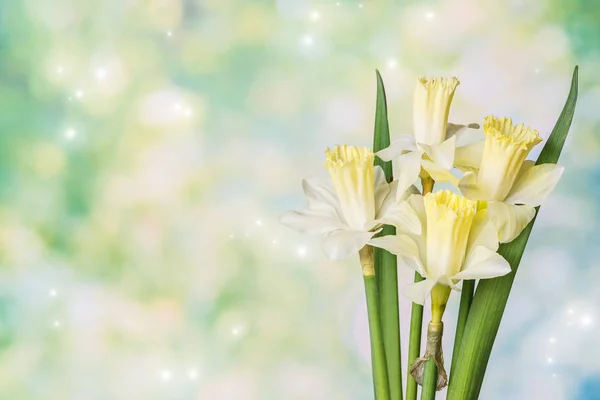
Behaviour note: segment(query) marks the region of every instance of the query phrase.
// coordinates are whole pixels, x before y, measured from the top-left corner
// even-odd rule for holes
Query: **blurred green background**
[[[600,214],[600,112],[600,3],[586,0],[449,0],[445,1],[257,0],[1,0],[0,15],[0,400],[212,399],[227,400],[284,399],[372,399],[366,314],[358,260],[327,261],[316,238],[305,236],[277,224],[281,211],[304,206],[299,183],[304,176],[323,176],[323,147],[342,143],[370,145],[375,101],[375,68],[380,68],[387,87],[392,135],[411,131],[413,81],[418,75],[452,74],[461,80],[450,116],[453,122],[481,122],[487,114],[508,115],[535,128],[546,138],[564,104],[574,64],[580,65],[580,99],[570,137],[560,162],[567,167],[562,181],[541,212],[511,296],[484,385],[482,399],[600,399],[600,350],[596,334],[600,319],[598,243]],[[450,353],[458,296],[454,295],[446,316],[445,350]],[[402,298],[403,347],[407,342],[409,303]],[[401,269],[401,285],[412,279],[409,271]]]

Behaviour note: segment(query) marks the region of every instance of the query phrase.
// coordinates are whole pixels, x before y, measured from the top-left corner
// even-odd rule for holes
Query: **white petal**
[[[418,195],[422,193],[420,191],[416,186],[412,185],[405,191],[405,192],[400,199],[401,201],[406,200],[407,200],[411,195],[416,194]]]
[[[416,283],[412,283],[403,287],[401,290],[402,294],[409,298],[414,302],[418,304],[423,305],[429,294],[436,283],[436,280],[432,279],[426,279]]]
[[[442,275],[442,276],[438,278],[437,282],[438,284],[442,284],[448,286],[453,290],[460,292],[461,288],[457,286],[451,278],[446,275]]]
[[[415,195],[411,195],[407,201],[410,205],[419,219],[421,226],[421,234],[419,235],[412,236],[420,250],[420,260],[426,260],[427,249],[426,242],[426,234],[427,220],[426,213],[423,196],[419,194]]]
[[[395,198],[398,190],[398,181],[392,181],[389,185],[389,192],[381,204],[376,210],[376,218],[379,218],[387,213],[389,208],[398,204],[402,201],[407,200],[411,195],[416,194],[420,194],[419,190],[416,186],[412,185],[407,189],[399,199]]]
[[[523,175],[525,173],[535,166],[535,161],[533,160],[525,160],[521,166],[521,167],[517,175],[515,182],[520,179]]]
[[[404,135],[399,135],[397,139],[391,142],[390,146],[375,153],[376,155],[384,161],[389,161],[396,157],[401,155],[405,151],[412,151],[416,150],[415,141],[414,136],[406,134],[402,134]]]
[[[464,171],[476,170],[479,169],[481,163],[485,141],[478,141],[465,146],[457,147],[455,152],[454,165],[458,168]]]
[[[373,246],[384,249],[402,258],[405,264],[410,268],[422,274],[426,273],[425,272],[419,257],[419,249],[414,240],[407,235],[388,235],[386,236],[371,239],[369,243]]]
[[[376,222],[394,226],[403,231],[408,233],[421,234],[422,230],[421,224],[419,218],[411,206],[405,201],[401,201],[393,204],[384,211],[378,218]]]
[[[381,230],[373,232],[351,231],[339,230],[333,232],[326,236],[322,242],[322,248],[326,255],[331,259],[338,260],[346,258],[351,255],[357,253],[364,246],[368,243],[372,236],[373,236]]]
[[[420,220],[423,231],[426,226],[426,213],[423,196],[419,194],[415,194],[410,196],[407,201],[411,206]]]
[[[454,162],[454,158],[456,146],[456,137],[452,135],[452,137],[437,145],[433,145],[419,144],[419,145],[425,152],[431,160],[442,168],[448,170],[452,168]]]
[[[303,191],[307,199],[309,210],[333,210],[340,217],[342,216],[339,201],[331,180],[327,179],[311,178],[302,180],[302,185]]]
[[[392,181],[389,185],[389,191],[385,198],[379,207],[376,211],[376,219],[382,218],[381,216],[386,214],[391,207],[395,206],[399,202],[396,200],[396,196],[398,181]]]
[[[389,198],[390,189],[390,185],[387,181],[383,169],[379,166],[374,166],[374,182],[375,208],[376,212],[381,208],[383,203],[388,196]]]
[[[384,249],[395,255],[411,256],[418,257],[418,248],[415,242],[407,235],[387,235],[385,236],[377,237],[370,240],[369,243],[373,246]]]
[[[458,187],[460,179],[454,175],[451,171],[440,166],[439,165],[428,160],[422,160],[421,165],[425,171],[427,171],[432,178],[437,182],[449,182],[454,186]]]
[[[510,264],[500,255],[494,251],[482,246],[478,246],[466,258],[464,267],[462,271],[451,278],[455,280],[474,279],[485,279],[503,276],[511,272]]]
[[[465,173],[464,177],[460,181],[458,186],[463,196],[464,196],[472,200],[487,200],[488,196],[477,184],[477,175],[471,171]]]
[[[342,221],[340,221],[336,213],[330,210],[312,210],[297,211],[287,211],[281,214],[280,219],[281,223],[293,229],[311,234],[327,234],[333,230],[342,229],[348,229],[347,225]]]
[[[280,218],[281,223],[293,229],[303,232],[315,235],[326,235],[333,231],[340,229],[344,226],[335,216],[324,211],[310,210],[300,212],[294,211],[288,211],[283,213]]]
[[[467,125],[448,123],[446,130],[446,138],[448,139],[453,136],[457,136],[457,145],[463,145],[475,140],[480,140],[482,136],[481,132],[476,131],[480,128],[480,125],[476,123],[472,123]],[[478,137],[474,137],[475,134]]]
[[[491,250],[495,251],[499,248],[498,238],[498,234],[489,217],[487,208],[476,213],[471,226],[467,247],[467,253],[471,252],[474,249],[479,246],[483,246]]]
[[[396,195],[396,199],[399,200],[408,188],[415,183],[420,173],[422,153],[419,151],[414,151],[409,153],[405,154],[398,158],[396,165],[399,171],[397,179],[398,183]]]
[[[537,206],[541,204],[555,187],[563,173],[565,167],[554,164],[541,164],[526,169],[517,179],[514,184],[505,201],[514,204],[526,204],[532,206]]]
[[[498,233],[500,243],[508,243],[515,239],[535,216],[535,208],[528,205],[513,205],[497,202],[488,202],[488,214],[492,222]]]

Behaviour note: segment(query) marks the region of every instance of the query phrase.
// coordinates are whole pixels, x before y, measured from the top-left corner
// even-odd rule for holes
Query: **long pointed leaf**
[[[399,315],[397,274],[397,260],[396,256],[382,249],[375,248],[374,257],[376,274],[379,290],[381,317],[389,379],[391,396],[391,400],[402,400],[402,382]],[[376,152],[389,146],[390,140],[389,127],[387,113],[387,105],[384,86],[380,73],[376,70],[377,80],[377,94],[373,151]],[[392,163],[383,161],[377,157],[375,163],[383,168],[388,181],[392,181]],[[395,235],[395,227],[386,225],[380,235]]]
[[[519,264],[534,223],[535,217],[518,238],[508,244],[500,245],[499,253],[505,257],[512,269],[511,273],[501,278],[482,280],[478,285],[468,317],[460,349],[460,353],[448,393],[447,400],[474,400],[478,398],[482,385],[485,372],[492,348]],[[536,163],[556,163],[564,145],[574,114],[578,89],[578,67],[575,67],[573,74],[569,95],[559,118]]]

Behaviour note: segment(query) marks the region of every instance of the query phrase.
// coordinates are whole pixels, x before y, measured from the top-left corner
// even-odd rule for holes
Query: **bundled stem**
[[[373,248],[368,245],[361,249],[359,253],[362,269],[365,286],[370,337],[373,367],[373,376],[375,391],[376,400],[391,400],[385,350],[383,338],[383,333],[381,328],[379,295],[377,285],[374,266]]]

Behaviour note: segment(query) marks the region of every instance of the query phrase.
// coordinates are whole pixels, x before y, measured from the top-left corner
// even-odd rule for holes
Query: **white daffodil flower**
[[[458,186],[458,178],[450,172],[455,163],[456,140],[458,135],[470,128],[479,128],[478,124],[458,125],[448,123],[448,116],[455,90],[460,82],[455,78],[438,78],[428,79],[421,77],[417,82],[414,94],[414,131],[413,135],[404,134],[392,142],[389,147],[378,152],[377,156],[386,161],[399,157],[396,163],[403,172],[401,179],[411,184],[415,182],[422,168],[437,182],[451,182]],[[398,193],[399,197],[403,193]]]
[[[473,200],[484,200],[488,202],[489,216],[498,232],[500,242],[505,243],[514,240],[535,216],[535,207],[540,205],[555,187],[564,171],[564,167],[556,164],[545,164],[535,165],[535,161],[525,160],[532,148],[542,141],[537,131],[521,124],[515,126],[510,118],[499,118],[487,116],[484,125],[485,141],[471,145],[467,151],[461,152],[460,157],[465,164],[469,164],[471,168],[460,181],[459,187],[463,195]]]
[[[417,189],[408,184],[402,188],[399,181],[387,182],[383,170],[378,166],[374,166],[374,154],[370,149],[343,145],[325,151],[326,157],[325,166],[332,180],[308,179],[303,180],[302,185],[308,204],[307,210],[299,212],[295,211],[285,212],[280,219],[282,223],[294,229],[311,234],[323,236],[322,246],[325,253],[330,259],[343,259],[356,252],[366,245],[373,236],[379,232],[384,224],[394,225],[401,230],[415,234],[420,234],[421,225],[413,209],[404,201],[408,195],[415,193]],[[407,194],[396,200],[397,190]]]
[[[505,275],[511,271],[509,264],[503,257],[496,253],[498,246],[497,232],[489,219],[487,209],[477,210],[477,202],[445,190],[425,195],[411,195],[407,200],[418,216],[422,227],[421,235],[407,234],[390,235],[373,239],[369,242],[372,246],[383,248],[400,257],[406,264],[421,274],[425,280],[407,285],[402,292],[414,302],[422,305],[435,285],[446,286],[459,291],[455,284],[464,279],[486,279]]]

